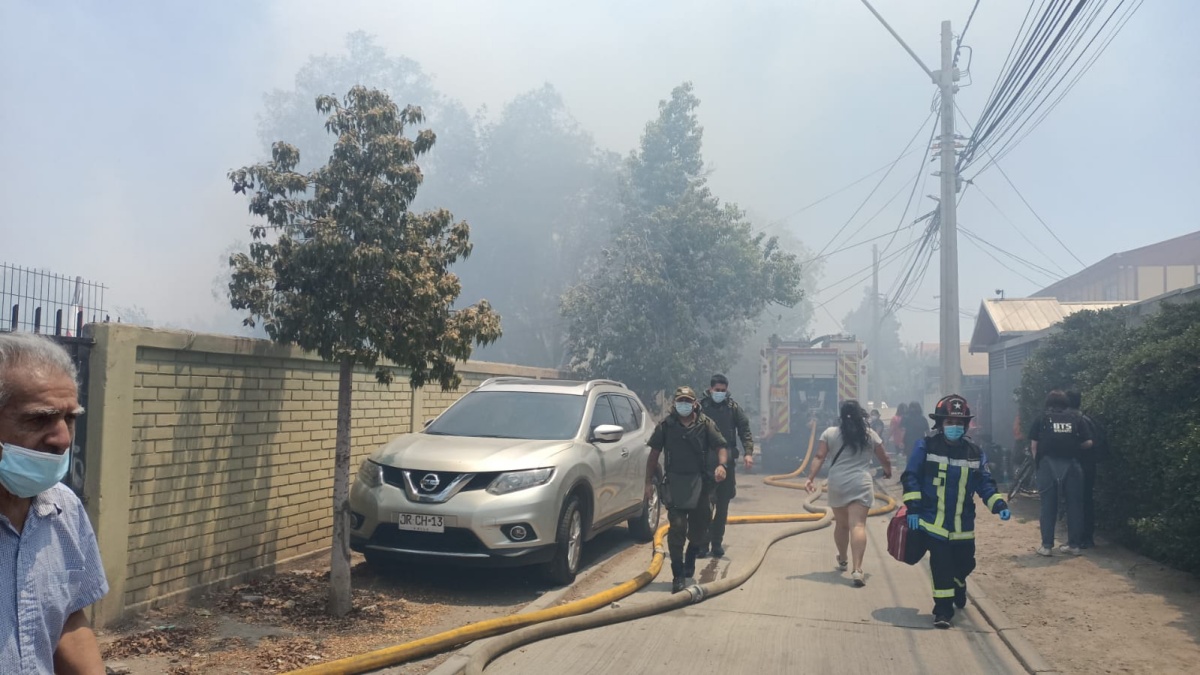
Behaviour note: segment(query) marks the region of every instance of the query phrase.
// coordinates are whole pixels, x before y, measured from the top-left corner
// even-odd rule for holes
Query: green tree
[[[440,131],[437,150],[423,158],[422,168],[428,179],[414,205],[417,209],[424,203],[440,204],[461,211],[466,204],[464,196],[476,178],[480,150],[475,121],[461,103],[441,93],[418,61],[399,55],[391,55],[368,32],[356,31],[346,35],[344,52],[311,56],[296,74],[292,89],[275,89],[264,96],[264,110],[259,119],[259,137],[268,153],[279,138],[288,138],[301,155],[297,170],[309,171],[331,153],[336,139],[322,129],[312,103],[317,97],[332,92],[348,91],[355,86],[379,89],[398,101],[410,101],[420,106],[426,119]]]
[[[610,247],[605,250],[597,267],[564,296],[562,310],[567,323],[569,367],[580,375],[611,377],[625,382],[648,402],[658,393],[680,383],[701,384],[714,369],[726,370],[732,364],[754,320],[771,302],[791,307],[801,299],[800,272],[795,256],[781,249],[776,239],[757,233],[734,204],[722,205],[706,186],[701,149],[702,130],[694,114],[699,102],[686,82],[674,90],[669,100],[660,102],[658,118],[648,123],[639,147],[626,161],[626,180],[621,193],[622,217]]]
[[[461,269],[465,288],[486,288],[493,304],[505,318],[505,337],[482,352],[488,360],[548,367],[562,366],[564,326],[557,305],[564,291],[579,279],[582,261],[606,242],[615,216],[619,156],[598,150],[593,138],[571,116],[558,92],[550,84],[520,95],[506,105],[498,119],[480,132],[483,154],[478,181],[470,198],[472,219],[484,223],[472,232],[480,251]]]
[[[421,108],[410,106],[401,111],[383,91],[355,86],[340,103],[334,96],[318,96],[315,107],[328,117],[325,129],[337,139],[327,164],[306,173],[298,172],[299,151],[285,142],[274,143],[271,161],[229,172],[235,192],[251,194],[249,212],[267,223],[252,225],[249,252],[232,255],[231,305],[248,313],[247,325],[261,321],[272,341],[295,344],[339,365],[330,612],[341,617],[351,609],[349,555],[349,490],[352,377],[355,365],[376,368],[379,382],[392,381],[391,365],[406,369],[413,387],[435,380],[446,390],[461,383],[454,362],[469,358],[473,344],[488,344],[501,336],[499,318],[485,301],[453,312],[451,308],[461,292],[460,282],[448,267],[470,254],[469,226],[442,209],[416,214],[409,209],[423,178],[416,160],[435,144],[434,132],[422,129],[412,140],[404,135],[405,127],[423,122]]]

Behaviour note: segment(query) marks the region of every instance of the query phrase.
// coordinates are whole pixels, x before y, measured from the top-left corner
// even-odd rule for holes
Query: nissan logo
[[[421,489],[427,492],[433,492],[440,484],[440,479],[435,473],[429,473],[422,478],[419,484]]]

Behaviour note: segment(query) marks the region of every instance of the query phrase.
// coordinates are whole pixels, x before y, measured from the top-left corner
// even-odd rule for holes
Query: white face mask
[[[712,399],[714,402],[719,404],[724,402],[727,397],[727,391],[712,391],[711,394]]]

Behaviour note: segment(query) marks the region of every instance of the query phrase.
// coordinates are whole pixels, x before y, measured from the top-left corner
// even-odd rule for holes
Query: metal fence
[[[44,271],[0,263],[0,307],[4,307],[7,317],[0,318],[0,325],[4,330],[30,332],[63,337],[79,337],[86,323],[108,321],[104,306],[105,286],[78,277],[73,278]]]
[[[79,371],[79,401],[86,409],[89,379],[89,361],[93,340],[83,336],[83,327],[89,323],[109,321],[103,306],[105,287],[97,283],[86,281],[81,277],[71,277],[0,263],[0,306],[7,315],[0,318],[0,331],[31,332],[51,336],[69,352]],[[85,414],[77,422],[71,452],[71,468],[63,481],[83,499],[87,460],[86,448],[87,420]]]

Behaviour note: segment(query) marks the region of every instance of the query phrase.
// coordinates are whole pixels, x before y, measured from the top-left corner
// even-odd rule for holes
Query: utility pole
[[[961,393],[960,335],[956,206],[958,189],[954,99],[957,79],[953,63],[954,49],[950,21],[941,23],[941,69],[936,73],[941,91],[941,139],[940,144],[941,166],[941,186],[940,261],[941,265],[940,348],[941,394]]]
[[[877,406],[882,397],[881,380],[878,375],[883,371],[879,366],[879,339],[882,319],[880,309],[879,282],[879,261],[878,244],[872,246],[873,259],[872,276],[871,309],[871,331],[869,337],[869,349],[872,354],[869,367],[873,372],[869,381],[873,390],[872,395]]]
[[[933,72],[904,41],[873,7],[868,0],[860,0],[901,45],[939,88],[941,121],[940,147],[941,166],[939,174],[941,181],[939,216],[940,222],[940,253],[941,273],[940,314],[940,394],[960,393],[961,381],[957,241],[956,205],[958,189],[957,160],[955,141],[954,99],[957,77],[953,63],[955,51],[950,21],[941,23],[941,69]]]

